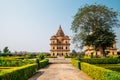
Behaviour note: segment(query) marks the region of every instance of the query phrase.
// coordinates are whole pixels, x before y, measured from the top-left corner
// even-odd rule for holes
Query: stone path
[[[36,74],[29,79],[27,80],[93,80],[89,77],[84,73],[76,68],[71,65],[73,64],[69,64],[70,59],[69,61],[69,59],[51,59],[50,62],[54,64],[51,64],[44,68],[39,70]],[[61,63],[58,64],[59,61]],[[57,61],[57,64],[56,62]]]

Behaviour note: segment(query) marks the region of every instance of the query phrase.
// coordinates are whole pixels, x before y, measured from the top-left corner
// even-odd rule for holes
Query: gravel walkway
[[[78,69],[72,66],[72,64],[66,63],[56,63],[48,65],[46,68],[41,69],[33,76],[29,79],[27,80],[93,80],[84,73]],[[61,62],[59,58],[58,60]],[[61,60],[63,60],[62,58]]]

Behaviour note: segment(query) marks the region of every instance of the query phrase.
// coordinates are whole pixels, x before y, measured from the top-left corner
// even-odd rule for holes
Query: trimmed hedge
[[[71,59],[71,64],[72,62],[73,66],[78,67],[76,68],[81,69],[80,65],[80,61],[73,59]]]
[[[94,79],[92,80],[104,80],[104,73],[105,69],[100,67],[97,67],[93,65],[91,65],[87,63],[82,62],[81,65],[81,70],[86,73],[91,77]]]
[[[120,80],[120,73],[119,73],[115,71],[110,70],[100,67],[86,63],[82,62],[84,63],[81,63],[81,70],[83,71],[93,78],[93,80]]]
[[[46,66],[47,64],[48,66],[49,60],[47,59],[42,60],[40,62],[40,66],[38,67],[42,68]]]
[[[91,77],[94,79],[92,80],[120,80],[120,73],[115,71],[110,70],[100,67],[93,65],[92,65],[88,63],[82,62],[79,64],[80,66],[78,67],[81,67],[81,70],[87,74]],[[76,68],[78,66],[78,63],[80,61],[72,59],[71,62]]]
[[[0,72],[0,80],[26,80],[31,76],[37,71],[37,64],[30,64],[20,67],[11,69],[3,70]]]
[[[101,67],[115,71],[120,72],[120,64],[95,64],[100,67]]]
[[[118,64],[119,62],[120,61],[116,58],[94,58],[90,59],[80,59],[80,61],[92,64]]]

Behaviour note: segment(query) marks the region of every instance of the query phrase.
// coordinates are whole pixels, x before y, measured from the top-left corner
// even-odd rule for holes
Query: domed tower
[[[51,47],[50,52],[51,56],[60,56],[69,55],[70,49],[70,45],[69,40],[70,42],[69,36],[65,35],[61,27],[62,26],[60,26],[56,34],[56,35],[51,36],[50,41],[51,41],[50,45]]]

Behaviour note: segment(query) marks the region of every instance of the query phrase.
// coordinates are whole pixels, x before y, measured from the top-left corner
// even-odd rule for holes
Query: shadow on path
[[[45,71],[42,71],[38,70],[32,77],[27,80],[37,80],[37,78],[41,76],[43,74],[44,74]],[[48,65],[44,68],[42,69],[46,69],[49,68],[50,64]]]

